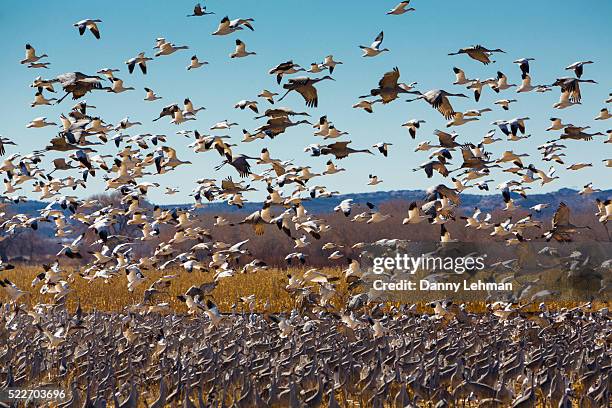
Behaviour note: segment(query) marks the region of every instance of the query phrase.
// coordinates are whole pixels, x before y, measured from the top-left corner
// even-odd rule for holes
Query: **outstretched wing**
[[[294,90],[300,93],[306,102],[306,107],[318,107],[318,96],[317,91],[315,87],[311,85],[303,85]]]
[[[569,224],[570,208],[563,202],[561,202],[557,210],[554,215],[552,222],[553,229],[559,226],[563,226]]]
[[[486,48],[483,47],[479,45],[476,45],[471,49],[467,51],[468,55],[472,58],[486,65],[490,64],[492,62],[491,61],[487,53]]]
[[[581,101],[581,94],[579,84],[580,83],[576,80],[572,80],[565,81],[561,86],[561,90],[564,92],[570,92],[570,100],[573,102],[577,103]]]
[[[454,145],[454,141],[452,135],[448,133],[442,131],[438,131],[434,133],[438,136],[440,145],[445,147],[452,146]]]
[[[395,88],[397,85],[400,76],[400,72],[398,68],[396,67],[391,71],[385,73],[379,82],[379,87],[382,88]]]
[[[436,109],[443,115],[445,119],[449,120],[454,116],[455,112],[449,101],[447,97],[440,93],[432,102],[432,106]]]
[[[374,41],[371,45],[371,47],[376,49],[379,48],[382,43],[384,38],[384,34],[382,30],[378,35]]]
[[[351,143],[351,141],[341,141],[328,145],[327,147],[334,150],[339,150],[346,149],[349,143]]]

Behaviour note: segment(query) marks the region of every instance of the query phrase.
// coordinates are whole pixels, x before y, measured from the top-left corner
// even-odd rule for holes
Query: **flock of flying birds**
[[[231,165],[238,177],[201,178],[192,191],[193,207],[168,209],[147,206],[147,192],[160,187],[158,181],[144,181],[147,176],[159,177],[191,162],[180,159],[170,136],[137,131],[143,123],[125,118],[116,124],[106,123],[83,98],[92,92],[113,94],[136,90],[119,77],[121,69],[103,67],[95,73],[69,72],[52,77],[37,76],[30,85],[35,91],[32,108],[61,103],[68,95],[78,102],[57,123],[39,116],[25,126],[29,129],[60,127],[46,147],[29,153],[12,153],[1,162],[0,171],[4,176],[3,204],[26,202],[19,192],[31,184],[31,191],[50,204],[35,215],[0,213],[1,241],[24,229],[37,230],[42,222],[51,222],[63,244],[55,262],[46,266],[31,284],[60,304],[71,291],[71,279],[101,280],[125,279],[128,291],[147,285],[146,270],[177,267],[187,272],[198,270],[214,272],[214,281],[196,285],[178,298],[186,304],[190,315],[208,319],[214,329],[226,319],[209,296],[219,280],[241,273],[256,273],[268,267],[259,259],[249,259],[248,240],[232,243],[214,241],[215,229],[250,226],[257,235],[280,230],[278,239],[292,239],[296,250],[285,257],[289,264],[307,264],[303,248],[315,244],[332,228],[322,216],[308,213],[303,202],[340,194],[325,187],[323,180],[343,170],[336,162],[355,154],[393,156],[393,143],[381,142],[362,148],[353,147],[350,140],[327,141],[345,136],[325,114],[312,124],[309,112],[276,105],[297,92],[309,109],[318,107],[318,88],[333,80],[334,71],[349,68],[329,55],[305,68],[290,60],[282,62],[268,70],[279,86],[278,92],[267,89],[236,102],[233,108],[252,111],[264,122],[251,131],[244,129],[242,143],[214,133],[227,132],[240,124],[224,120],[209,126],[210,135],[196,130],[181,130],[177,133],[193,140],[187,147],[198,153],[222,157],[218,169]],[[462,142],[459,133],[435,130],[436,141],[420,141],[414,150],[428,155],[428,160],[415,169],[431,179],[436,172],[450,181],[430,188],[423,202],[411,202],[403,225],[427,223],[440,230],[440,243],[455,242],[445,225],[456,220],[462,192],[470,188],[489,191],[491,168],[500,168],[512,178],[498,185],[505,218],[496,222],[477,208],[472,216],[464,216],[465,228],[484,230],[514,246],[535,238],[569,243],[579,230],[591,227],[572,224],[570,208],[561,202],[548,229],[530,215],[518,220],[511,216],[520,205],[516,194],[526,197],[532,185],[545,185],[558,179],[554,166],[547,168],[511,148],[496,157],[487,150],[491,145],[517,143],[528,138],[529,117],[520,116],[513,119],[492,121],[495,126],[478,144]],[[466,87],[465,93],[454,93],[441,89],[417,90],[417,83],[400,82],[400,68],[391,68],[352,106],[367,115],[408,95],[408,102],[422,100],[441,114],[448,128],[463,126],[497,110],[509,111],[522,93],[561,91],[554,109],[564,109],[581,104],[583,87],[597,82],[588,78],[588,60],[568,65],[568,75],[545,84],[533,85],[531,74],[538,69],[533,57],[514,60],[522,83],[513,85],[500,69],[491,79],[468,79],[470,74],[454,66],[454,85]],[[310,125],[325,142],[308,144],[303,150],[313,156],[330,157],[321,171],[275,157],[267,147],[256,157],[238,152],[243,144],[259,139],[274,139],[300,125]],[[612,132],[589,132],[590,125],[567,123],[555,116],[546,131],[557,135],[538,147],[542,161],[556,163],[573,172],[599,164],[569,162],[567,146],[571,143],[612,143]],[[325,314],[335,293],[332,277],[310,268],[301,279],[290,275],[287,290],[294,295],[304,316],[330,324]],[[235,224],[218,214],[209,229],[197,224],[196,210],[205,206],[204,201],[224,200],[230,206],[242,207],[249,191],[255,191],[258,184],[269,193],[261,208]],[[27,312],[49,349],[61,349],[73,334],[72,321],[77,329],[83,322],[83,316],[46,318],[43,312],[50,305],[38,305]],[[123,323],[128,348],[138,320],[132,313],[168,311],[168,302],[158,302],[177,275],[167,275],[150,284],[141,303],[133,306]],[[152,58],[141,51],[125,62],[128,75],[149,75],[148,69],[158,58],[179,58],[187,48],[157,37]],[[352,297],[340,324],[352,330],[369,321],[374,338],[383,337],[382,321],[401,328],[392,318],[356,313],[366,300],[358,296]],[[341,363],[325,380],[319,373],[312,378],[317,390],[312,396],[296,395],[295,380],[307,370],[305,366],[290,376],[285,397],[312,407],[324,400],[329,379],[345,373]],[[373,224],[392,220],[375,205],[345,199],[335,209],[351,221]],[[188,99],[162,107],[156,119],[179,125],[193,125],[204,109]],[[107,191],[119,194],[118,203],[104,206],[96,199],[79,199],[68,192],[87,188],[92,178],[103,177]],[[212,34],[219,37],[256,29],[255,18],[229,18],[225,16]],[[500,95],[494,106],[457,112],[453,106],[453,97],[478,100],[488,90]],[[308,331],[302,316],[269,315],[275,331],[289,338],[295,326]],[[28,294],[4,277],[0,285],[17,311],[9,317],[9,308],[3,311],[8,328],[19,313],[17,306]],[[506,51],[474,45],[448,55],[463,55],[485,65],[493,64],[492,55]],[[22,64],[31,69],[49,69],[48,57],[27,43]],[[103,42],[104,23],[99,19],[85,19],[74,24],[81,36],[90,34]],[[597,219],[605,228],[612,217],[612,200],[599,198],[593,201]],[[406,344],[380,342],[369,357],[384,380],[394,372],[382,373],[381,347],[406,349]],[[472,385],[473,378],[464,373],[454,379],[466,398],[480,398],[482,390]],[[364,58],[375,58],[385,51],[383,30],[369,46],[360,46]],[[512,406],[527,406],[536,399],[533,374]],[[146,317],[147,323],[161,331],[156,347],[166,347],[165,333],[173,332],[172,324]],[[455,305],[435,303],[436,316],[447,324],[464,311],[449,312]],[[402,124],[413,140],[422,136],[424,120],[412,119]],[[353,283],[363,275],[357,260],[347,258],[346,279]],[[60,266],[65,259],[88,261],[75,277]],[[328,241],[322,248],[330,253],[329,260],[346,258],[340,245]],[[405,0],[386,13],[392,17],[416,11]],[[239,38],[231,59],[255,56]],[[136,258],[135,249],[146,242],[156,243],[153,253]],[[139,229],[139,236],[122,236],[118,226],[124,222]],[[0,136],[0,154],[7,155],[16,141]],[[202,68],[208,63],[193,55],[186,66],[189,71]],[[610,380],[610,352],[594,362],[599,369],[608,363],[606,381]],[[147,86],[143,103],[153,103],[162,98]],[[198,4],[188,18],[215,14]],[[607,107],[596,114],[595,121],[612,119]],[[589,182],[579,194],[588,195],[601,191]],[[524,345],[514,350],[516,361],[524,365]],[[438,340],[428,339],[421,352],[423,365],[427,351]],[[500,308],[521,319],[525,316],[508,304]],[[444,367],[459,371],[468,361],[461,360],[452,366],[445,360]],[[449,169],[450,160],[457,155],[463,162],[458,168]],[[565,384],[555,398],[570,400]],[[541,203],[529,208],[537,214],[550,204]],[[377,185],[383,181],[371,173],[368,185]],[[159,238],[162,230],[174,232],[166,242]],[[410,396],[401,394],[406,402],[415,396],[416,376]],[[422,392],[430,381],[419,377]],[[167,187],[165,194],[174,195],[179,189]],[[612,159],[603,159],[603,167],[612,167]],[[14,266],[0,262],[0,272]],[[194,365],[182,374],[196,374]],[[293,76],[301,72],[323,76]],[[51,97],[57,90],[65,93],[59,98]],[[365,247],[365,243],[355,243],[353,250]],[[256,300],[251,297],[242,300],[248,305]],[[265,324],[253,317],[252,325]],[[173,368],[160,366],[162,372]]]

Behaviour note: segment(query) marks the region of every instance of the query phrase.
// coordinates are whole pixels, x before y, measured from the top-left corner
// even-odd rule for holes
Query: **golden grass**
[[[72,291],[67,298],[67,305],[70,309],[74,308],[79,300],[84,311],[98,310],[105,311],[119,311],[142,301],[144,290],[157,279],[166,275],[178,275],[173,280],[166,294],[161,294],[155,301],[169,303],[170,308],[178,312],[186,312],[187,309],[183,303],[176,299],[177,295],[185,293],[189,287],[213,280],[213,274],[208,272],[196,272],[188,273],[181,269],[171,269],[163,271],[155,270],[144,271],[147,281],[133,292],[128,292],[126,275],[117,275],[107,283],[100,279],[89,282],[74,273],[69,280]],[[237,304],[237,310],[241,311],[242,305],[239,301],[240,297],[254,294],[257,300],[256,310],[261,311],[269,299],[271,312],[286,311],[292,308],[293,301],[284,288],[288,284],[287,270],[272,269],[254,274],[237,274],[232,277],[220,279],[218,287],[213,291],[213,296],[221,311],[230,312],[233,304]],[[19,265],[14,269],[0,272],[0,278],[7,278],[21,289],[30,292],[29,297],[20,299],[26,304],[53,303],[53,295],[39,293],[40,283],[36,288],[31,288],[31,282],[42,270],[41,266]],[[339,275],[342,271],[330,268],[322,270],[331,275]],[[8,301],[7,295],[0,289],[0,302]],[[292,274],[303,275],[304,269],[291,269]],[[338,290],[346,292],[346,284],[341,283]]]
[[[187,312],[186,306],[175,297],[185,292],[190,286],[212,281],[214,274],[207,272],[196,272],[188,273],[181,269],[171,269],[166,271],[152,270],[143,272],[148,280],[133,292],[127,291],[127,280],[125,275],[117,275],[106,284],[101,278],[91,282],[73,273],[69,280],[72,291],[67,298],[67,307],[73,311],[78,301],[86,312],[94,310],[107,311],[121,311],[142,301],[144,290],[159,277],[166,275],[177,275],[166,293],[156,298],[157,303],[167,302],[171,310],[181,313]],[[256,301],[255,311],[264,311],[266,303],[270,306],[265,310],[272,312],[285,312],[294,308],[294,301],[284,288],[288,284],[287,273],[300,277],[306,269],[298,268],[289,269],[271,269],[251,274],[236,274],[235,276],[221,279],[212,296],[222,312],[230,312],[234,304],[237,311],[248,310],[239,300],[243,296],[255,295]],[[7,278],[20,288],[29,292],[29,296],[20,300],[29,305],[40,303],[54,303],[53,295],[40,293],[40,285],[31,288],[32,279],[43,270],[39,265],[17,265],[16,269],[0,272],[0,278]],[[443,293],[411,292],[401,298],[403,302],[416,303],[420,312],[430,312],[427,302],[445,297]],[[485,312],[484,295],[480,292],[475,292],[465,299],[469,310],[473,312]],[[338,294],[331,302],[339,308],[346,302],[349,296],[346,282],[342,278],[335,282]],[[573,307],[580,303],[564,295],[546,303],[552,310],[564,307]],[[342,270],[338,268],[323,268],[319,270],[330,276],[342,277]],[[545,283],[547,288],[554,289],[555,277],[548,276]],[[0,289],[0,302],[7,302],[9,297]],[[604,303],[599,302],[596,307],[609,306],[608,302]],[[389,304],[399,306],[399,300]]]

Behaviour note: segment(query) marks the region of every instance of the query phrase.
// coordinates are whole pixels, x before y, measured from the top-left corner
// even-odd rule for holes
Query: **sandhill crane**
[[[189,70],[196,69],[208,64],[208,62],[204,61],[199,61],[198,57],[195,55],[193,55],[190,60],[190,64],[188,65],[186,69]]]
[[[193,13],[189,15],[187,15],[187,17],[198,16],[202,16],[214,14],[216,13],[212,12],[207,12],[206,10],[206,6],[202,7],[200,3],[198,3],[194,6]]]
[[[415,11],[416,9],[412,7],[408,8],[410,1],[411,0],[406,0],[408,1],[402,1],[389,11],[385,14],[390,15],[401,15],[410,11]]]
[[[89,29],[96,39],[100,39],[100,34],[97,24],[103,21],[99,19],[85,19],[77,22],[72,25],[78,28],[79,33],[81,36],[85,33],[86,29]]]
[[[267,109],[264,113],[265,114],[255,117],[255,119],[259,119],[265,117],[273,119],[287,118],[290,116],[311,116],[306,112],[296,112],[289,108],[285,107],[280,107],[276,108]]]
[[[542,237],[546,238],[547,241],[554,239],[559,242],[571,242],[571,234],[578,232],[579,229],[592,229],[588,226],[576,226],[570,223],[570,208],[563,202],[561,202],[558,207],[552,219],[552,229],[544,233]]]
[[[433,171],[437,171],[439,173],[444,177],[448,176],[449,172],[444,163],[440,161],[436,160],[432,160],[422,164],[418,167],[413,169],[414,172],[418,171],[422,169],[425,171],[427,178],[433,177]]]
[[[27,68],[32,68],[37,69],[42,68],[49,69],[50,62],[36,62],[34,63],[29,63],[27,66]]]
[[[573,63],[565,68],[565,70],[574,70],[575,74],[577,78],[581,78],[584,69],[584,65],[591,64],[595,63],[594,62],[589,60],[590,61],[578,61]]]
[[[129,59],[124,63],[128,66],[128,70],[130,74],[133,73],[135,66],[138,64],[143,74],[147,74],[147,69],[146,62],[154,59],[145,56],[145,52],[140,52],[137,56]]]
[[[359,98],[367,98],[371,96],[379,96],[384,104],[388,103],[398,98],[398,93],[409,93],[410,91],[416,83],[408,84],[398,82],[400,75],[400,70],[396,67],[392,71],[386,72],[380,80],[379,79],[378,87],[371,90],[369,95],[360,96]]]
[[[271,138],[273,138],[285,132],[287,128],[297,126],[301,124],[313,124],[307,120],[301,120],[293,122],[286,116],[281,116],[277,117],[273,117],[269,119],[266,124],[261,126],[254,131],[258,133],[260,132]]]
[[[523,75],[529,74],[530,64],[529,66],[529,61],[533,61],[536,59],[532,58],[521,58],[516,60],[512,63],[518,64],[521,71]]]
[[[246,51],[246,44],[239,39],[236,39],[235,43],[236,47],[234,52],[230,54],[230,58],[241,58],[246,57],[250,55],[257,55],[255,54],[257,53],[253,52]]]
[[[289,79],[288,83],[284,84],[283,88],[287,90],[283,96],[277,100],[282,101],[290,91],[297,91],[304,99],[308,107],[318,107],[318,96],[317,91],[314,85],[323,80],[335,80],[330,76],[326,75],[326,76],[319,78],[298,77]]]
[[[257,158],[241,154],[237,155],[231,155],[227,154],[225,160],[219,165],[214,169],[218,170],[226,164],[228,164],[235,168],[241,177],[247,177],[251,172],[251,168],[248,159],[257,160]]]
[[[277,83],[280,84],[283,76],[296,73],[301,71],[305,71],[305,69],[296,64],[291,60],[280,64],[273,68],[269,70],[269,75],[276,75]]]
[[[238,18],[240,19],[229,20],[228,16],[225,16],[220,22],[216,31],[211,34],[214,35],[227,35],[233,33],[238,30],[242,30],[244,26],[253,31],[255,30],[251,24],[255,19],[249,18],[244,19]]]
[[[458,51],[453,53],[447,54],[451,56],[453,55],[466,54],[471,58],[484,64],[484,66],[496,61],[491,61],[489,57],[492,53],[505,53],[505,51],[498,49],[489,49],[480,45],[475,45],[473,46],[459,49]]]
[[[350,141],[344,141],[340,142],[334,142],[336,143],[320,146],[310,146],[305,149],[305,151],[310,151],[313,156],[328,155],[334,155],[338,159],[347,158],[350,154],[359,153],[366,153],[373,154],[370,150],[366,149],[354,149],[347,146],[352,142]]]
[[[0,156],[4,155],[6,153],[5,146],[7,145],[11,145],[16,146],[16,145],[13,141],[8,138],[2,137],[0,134]]]
[[[455,112],[448,99],[448,97],[461,97],[468,98],[465,94],[460,93],[458,94],[452,93],[439,89],[433,89],[423,94],[418,91],[410,91],[409,93],[420,95],[415,98],[406,100],[409,102],[415,101],[420,99],[424,100],[440,112],[445,119],[450,119],[454,116]]]
[[[565,93],[569,93],[569,99],[571,102],[578,103],[581,101],[580,83],[590,83],[597,84],[597,82],[593,80],[584,80],[576,78],[565,77],[559,78],[550,86],[560,86],[562,94]]]
[[[100,83],[101,77],[87,75],[80,72],[68,72],[70,73],[65,73],[58,76],[49,82],[55,83],[59,82],[66,93],[63,97],[58,100],[57,104],[61,103],[64,98],[70,94],[72,94],[72,99],[79,99],[89,92],[96,89],[103,89]]]
[[[584,127],[580,127],[571,125],[567,125],[564,129],[564,133],[560,137],[560,139],[564,139],[583,140],[588,141],[592,140],[594,135],[595,136],[599,135],[603,136],[604,134],[600,132],[592,133],[587,133],[583,131],[589,128],[589,126]]]
[[[47,54],[43,54],[39,56],[36,55],[36,52],[34,47],[32,47],[29,43],[25,45],[26,52],[25,53],[25,59],[21,60],[19,64],[29,64],[34,63],[38,61],[43,58],[48,57],[48,55]]]
[[[552,105],[554,109],[564,109],[572,106],[581,104],[581,102],[573,101],[570,98],[572,94],[570,91],[562,91],[559,98],[559,101]]]
[[[459,135],[454,132],[450,134],[436,129],[433,133],[438,137],[440,145],[439,147],[447,148],[451,148],[460,147],[461,145],[460,144],[456,142],[456,139]]]
[[[174,116],[174,112],[180,109],[177,104],[173,104],[173,105],[164,106],[159,114],[158,118],[153,119],[153,123],[159,120],[165,116]]]
[[[389,51],[389,48],[380,49],[384,38],[384,33],[382,30],[377,36],[374,41],[370,46],[359,46],[363,51],[363,57],[373,57],[378,55],[383,52]]]

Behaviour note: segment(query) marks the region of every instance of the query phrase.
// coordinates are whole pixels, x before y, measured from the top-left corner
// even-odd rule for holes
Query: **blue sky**
[[[571,73],[562,69],[574,61],[588,59],[597,62],[586,67],[584,77],[597,80],[599,85],[583,85],[583,105],[559,111],[552,108],[560,93],[557,87],[553,92],[516,95],[513,88],[498,95],[487,88],[478,104],[473,99],[452,101],[456,110],[490,107],[497,98],[518,98],[508,113],[496,107],[479,121],[456,128],[462,142],[478,142],[494,120],[529,116],[528,131],[533,137],[522,142],[503,142],[489,148],[496,155],[509,148],[533,156],[526,161],[547,169],[550,163],[542,162],[534,147],[554,136],[544,131],[552,115],[602,132],[612,127],[612,122],[593,121],[612,88],[610,77],[612,58],[610,50],[612,3],[604,0],[588,2],[588,8],[574,1],[459,2],[414,0],[411,5],[418,11],[400,16],[384,15],[397,2],[385,1],[212,1],[204,2],[215,15],[188,19],[195,2],[149,0],[114,3],[71,1],[18,1],[5,6],[0,16],[0,33],[5,42],[0,57],[1,72],[0,133],[20,144],[8,151],[25,153],[44,146],[58,130],[52,127],[26,130],[25,125],[34,117],[45,116],[56,123],[61,112],[67,113],[74,102],[68,99],[58,106],[29,108],[35,92],[28,86],[37,74],[47,78],[73,70],[92,74],[103,66],[122,69],[118,76],[137,90],[116,95],[100,92],[87,95],[87,101],[97,107],[95,113],[114,125],[126,116],[144,123],[127,133],[165,133],[181,158],[194,162],[162,177],[148,177],[164,186],[181,186],[181,194],[164,197],[162,188],[149,194],[155,202],[186,202],[197,178],[236,175],[231,168],[214,174],[212,168],[221,161],[217,153],[194,154],[185,147],[192,141],[173,133],[182,129],[198,129],[204,134],[216,122],[226,119],[241,124],[228,132],[235,144],[242,138],[241,128],[251,130],[263,123],[250,112],[232,109],[240,99],[254,99],[263,88],[282,93],[268,69],[290,58],[305,67],[329,54],[344,63],[333,72],[336,80],[319,84],[319,108],[307,110],[299,94],[289,95],[280,105],[310,112],[313,121],[325,113],[338,129],[349,132],[354,147],[368,147],[381,140],[393,143],[389,157],[359,155],[338,162],[349,171],[317,181],[343,193],[382,190],[425,188],[445,180],[437,175],[430,180],[410,170],[428,159],[426,154],[412,152],[419,141],[434,140],[433,129],[444,129],[446,121],[423,101],[408,104],[401,98],[386,106],[376,105],[373,115],[350,107],[376,84],[383,73],[397,66],[404,82],[418,81],[418,89],[442,88],[452,92],[468,92],[462,87],[453,86],[453,65],[463,68],[470,78],[489,78],[502,69],[512,83],[520,83],[520,70],[511,61],[521,57],[534,57],[531,70],[534,84],[548,83]],[[611,148],[600,138],[589,143],[567,141],[568,164],[591,160],[595,167],[571,173],[556,165],[562,179],[547,185],[545,191],[566,187],[578,188],[590,180],[599,188],[612,188],[612,178],[602,176],[602,159],[612,158]],[[303,147],[320,141],[308,126],[299,126],[274,139],[238,145],[235,151],[257,156],[263,146],[268,146],[273,157],[311,165],[315,171],[322,171],[327,157],[309,158]],[[128,74],[124,61],[143,50],[151,57],[156,36],[191,48],[150,62],[148,75]],[[151,123],[163,105],[180,101],[189,96],[196,106],[206,106],[196,120],[177,127],[162,121]],[[464,56],[447,56],[449,52],[476,43],[508,52],[494,56],[497,63],[485,66]],[[247,30],[224,37],[211,36],[222,16],[254,18],[255,32]],[[33,70],[19,64],[27,41],[40,53],[49,53],[50,70]],[[384,46],[392,50],[374,58],[362,58],[358,45],[369,45],[381,29],[385,32]],[[100,18],[102,39],[97,42],[89,32],[81,38],[72,24],[82,18]],[[414,142],[400,125],[412,117],[427,120]],[[237,37],[258,55],[233,61],[229,58]],[[211,65],[189,72],[185,70],[193,53]],[[155,102],[143,102],[145,85],[164,98]],[[366,185],[369,173],[377,174],[384,182],[375,187]],[[85,195],[99,192],[101,184],[92,182]],[[508,173],[496,173],[495,181],[508,180]],[[247,198],[259,201],[264,193],[254,193]],[[116,152],[110,144],[99,152]],[[270,107],[266,101],[260,100],[260,110]],[[46,165],[57,155],[48,155]]]

